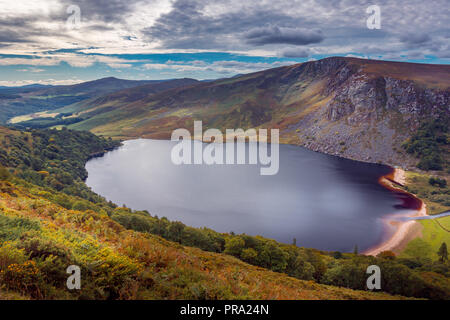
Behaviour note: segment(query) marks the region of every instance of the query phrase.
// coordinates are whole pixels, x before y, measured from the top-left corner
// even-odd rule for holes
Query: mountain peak
[[[95,81],[101,82],[114,81],[126,81],[128,80],[120,79],[112,76],[110,77],[106,77],[95,80],[92,81]]]

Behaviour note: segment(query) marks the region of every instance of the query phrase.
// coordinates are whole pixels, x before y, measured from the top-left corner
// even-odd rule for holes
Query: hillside
[[[85,82],[73,85],[48,86],[36,85],[18,87],[2,88],[0,91],[0,123],[4,123],[12,117],[43,111],[48,111],[88,99],[98,95],[102,95],[119,90],[133,87],[150,83],[158,83],[162,81],[144,81],[126,80],[111,77]]]
[[[82,181],[85,177],[84,164],[90,158],[117,146],[117,142],[100,138],[90,133],[67,130],[35,130],[27,132],[0,127],[0,280],[3,286],[0,290],[0,297],[15,297],[19,294],[26,298],[71,299],[275,299],[400,299],[389,294],[420,298],[449,299],[449,261],[440,262],[436,253],[431,250],[425,260],[419,253],[398,260],[388,251],[377,257],[337,252],[327,252],[280,243],[263,237],[220,233],[204,228],[192,228],[180,222],[159,218],[145,211],[135,211],[109,202],[92,192]],[[85,278],[83,290],[74,293],[65,289],[65,267],[72,264],[79,265]],[[382,288],[386,293],[371,293],[366,291],[367,267],[373,264],[379,265],[383,269]]]
[[[161,92],[172,89],[181,87],[185,87],[199,83],[200,82],[194,79],[184,78],[186,79],[177,79],[162,81],[160,82],[156,81],[149,84],[142,85],[131,88],[116,91],[106,95],[99,95],[91,99],[56,110],[63,113],[68,112],[73,112],[82,118],[86,112],[94,113],[102,113],[110,111],[121,105],[131,103]]]
[[[155,81],[139,81],[121,80],[113,78],[106,78],[91,82],[84,83],[74,86],[78,90],[87,90],[87,93],[77,97],[77,102],[64,103],[61,108],[48,110],[38,113],[15,117],[10,120],[17,128],[43,128],[61,125],[67,125],[84,120],[84,110],[89,108],[90,116],[97,114],[114,110],[116,106],[133,101],[164,91],[175,88],[188,86],[199,82],[193,79],[179,79]],[[62,87],[57,89],[53,88],[45,91],[45,94],[51,94],[54,89],[60,93],[56,97],[70,95],[63,92],[71,92],[75,89],[71,87]],[[99,109],[93,106],[100,105]]]
[[[1,180],[0,185],[0,224],[2,228],[0,237],[3,242],[0,248],[0,277],[8,292],[19,293],[28,298],[63,299],[258,299],[400,299],[383,293],[373,293],[323,285],[297,279],[246,264],[231,256],[212,253],[166,241],[158,237],[127,230],[106,215],[90,211],[68,210],[43,198],[47,192],[38,188],[27,189]],[[82,267],[83,281],[83,290],[72,292],[65,289],[66,267],[73,264]]]
[[[413,154],[405,151],[401,144],[414,135],[423,124],[438,119],[447,125],[450,112],[450,66],[379,61],[349,58],[334,57],[265,71],[165,91],[158,94],[138,95],[139,99],[130,99],[126,90],[117,95],[95,100],[87,109],[84,105],[80,122],[69,126],[75,130],[89,130],[97,134],[121,138],[145,137],[150,138],[169,138],[173,129],[183,127],[192,130],[193,120],[202,120],[205,128],[279,128],[282,142],[305,146],[310,149],[358,160],[413,167],[417,162]]]

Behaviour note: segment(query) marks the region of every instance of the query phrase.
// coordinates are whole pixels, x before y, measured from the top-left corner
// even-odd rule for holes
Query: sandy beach
[[[419,199],[421,203],[420,208],[412,213],[407,214],[402,216],[397,214],[395,215],[388,215],[383,220],[387,233],[391,234],[389,239],[380,244],[365,251],[363,254],[376,256],[381,252],[389,250],[397,253],[404,249],[409,241],[421,235],[422,225],[416,221],[399,221],[397,218],[427,216],[426,204]],[[407,192],[397,187],[394,184],[405,185],[406,181],[406,175],[404,170],[396,168],[391,174],[382,177],[379,181],[383,186],[395,191],[406,193]]]

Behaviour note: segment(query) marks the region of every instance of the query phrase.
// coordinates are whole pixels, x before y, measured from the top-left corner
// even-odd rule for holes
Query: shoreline
[[[363,252],[364,255],[370,255],[375,256],[384,251],[391,251],[395,253],[398,253],[405,248],[408,242],[420,236],[422,227],[420,223],[414,220],[404,221],[397,220],[398,218],[427,216],[427,211],[425,202],[414,195],[399,188],[396,184],[403,186],[406,184],[406,177],[404,169],[394,168],[392,172],[380,178],[379,183],[384,187],[392,191],[401,193],[407,195],[419,205],[414,211],[414,212],[402,215],[396,214],[387,215],[383,218],[383,222],[385,229],[390,234],[389,238]]]

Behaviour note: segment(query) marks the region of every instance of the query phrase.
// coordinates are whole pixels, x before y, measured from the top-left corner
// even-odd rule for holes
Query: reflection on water
[[[381,241],[384,236],[381,217],[387,214],[407,212],[401,205],[403,201],[394,193],[377,184],[378,178],[391,170],[385,166],[362,163],[313,152],[297,146],[280,145],[280,166],[278,174],[273,176],[260,176],[259,165],[175,165],[170,161],[171,150],[175,143],[170,141],[139,139],[125,142],[121,148],[108,153],[103,157],[90,160],[86,166],[89,173],[87,183],[93,190],[120,205],[125,204],[129,207],[138,210],[146,209],[153,215],[181,221],[187,225],[198,227],[208,227],[220,232],[246,233],[252,235],[260,235],[290,244],[293,238],[297,238],[297,245],[327,250],[351,251],[356,243],[361,251]]]

